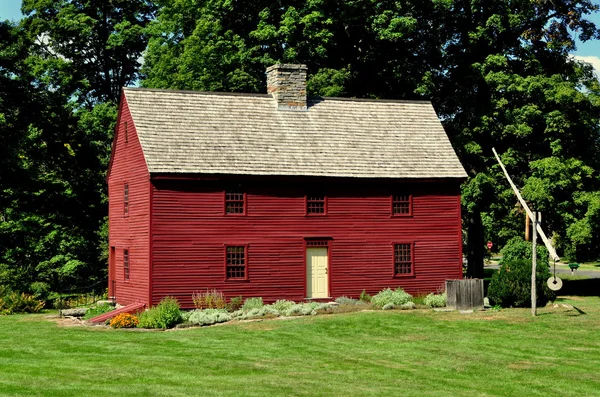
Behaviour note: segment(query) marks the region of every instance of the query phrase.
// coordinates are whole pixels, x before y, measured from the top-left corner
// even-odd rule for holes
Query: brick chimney
[[[278,110],[307,111],[306,82],[306,76],[307,66],[295,64],[276,64],[267,68],[267,93],[271,94],[276,101]]]

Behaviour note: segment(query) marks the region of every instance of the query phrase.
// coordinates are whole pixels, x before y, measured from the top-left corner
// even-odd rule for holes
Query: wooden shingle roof
[[[124,88],[124,94],[136,128],[150,173],[182,173],[309,176],[375,178],[466,178],[465,173],[431,104],[424,101],[392,101],[327,98],[309,98],[307,111],[279,111],[271,95],[212,93],[131,88]]]

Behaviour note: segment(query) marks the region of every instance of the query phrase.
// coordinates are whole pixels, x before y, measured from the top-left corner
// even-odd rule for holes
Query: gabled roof
[[[375,178],[466,178],[465,173],[431,104],[424,101],[395,101],[330,98],[309,98],[307,111],[279,111],[271,95],[215,93],[129,88],[124,88],[124,94],[136,128],[150,173],[182,173],[307,176]]]

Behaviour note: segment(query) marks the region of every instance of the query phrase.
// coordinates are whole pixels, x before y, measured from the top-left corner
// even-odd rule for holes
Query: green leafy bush
[[[531,281],[532,265],[531,260],[521,259],[510,262],[505,262],[493,276],[488,289],[488,296],[491,306],[498,305],[504,307],[529,307],[531,303]],[[537,306],[545,306],[549,301],[553,301],[556,297],[555,293],[547,287],[546,281],[551,275],[548,266],[543,264],[539,264],[536,269],[536,276]]]
[[[517,261],[528,259],[531,263],[532,255],[532,243],[524,240],[519,237],[514,237],[507,242],[500,252],[502,256],[499,263],[500,266],[506,263],[513,263]],[[536,251],[537,255],[537,262],[538,266],[548,264],[549,258],[549,254],[546,248],[542,245],[537,245]]]
[[[441,294],[437,294],[429,293],[424,299],[423,303],[427,306],[431,308],[441,307],[445,307],[447,302],[447,297],[446,293]]]
[[[254,297],[246,299],[242,307],[242,310],[247,311],[251,310],[252,309],[258,309],[263,307],[264,305],[262,297]]]
[[[267,308],[263,306],[264,307],[256,308],[256,307],[246,311],[243,309],[237,311],[233,313],[232,312],[232,317],[237,319],[240,320],[245,320],[259,317],[263,317],[268,314]]]
[[[276,302],[270,305],[269,306],[275,310],[280,313],[284,312],[297,303],[287,300],[277,300]]]
[[[194,292],[192,295],[193,302],[196,309],[224,309],[226,306],[226,299],[223,292],[214,289],[212,290],[208,290],[203,293]]]
[[[339,304],[340,305],[365,305],[366,302],[362,300],[358,300],[350,298],[345,296],[342,296],[335,299],[335,302]]]
[[[290,307],[282,314],[286,316],[293,316],[316,315],[320,311],[331,311],[332,307],[326,303],[312,302],[304,303],[296,304]]]
[[[359,298],[359,300],[364,302],[366,303],[370,303],[372,299],[372,296],[367,293],[366,294],[366,290],[363,290],[360,295]]]
[[[174,297],[164,297],[157,306],[151,308],[140,314],[138,327],[142,328],[163,329],[170,328],[182,321],[182,320],[179,302]]]
[[[108,312],[109,312],[115,309],[113,305],[107,304],[102,304],[96,306],[89,309],[88,309],[83,317],[84,320],[87,320]]]
[[[31,283],[29,288],[32,294],[36,299],[46,301],[50,292],[50,286],[48,283],[42,282],[35,282]]]
[[[410,301],[399,305],[397,305],[391,302],[387,303],[380,309],[385,310],[390,310],[394,309],[407,310],[415,309],[416,308],[416,304],[414,302]]]
[[[207,309],[205,310],[196,310],[191,312],[187,319],[187,322],[197,325],[211,325],[216,323],[220,323],[230,321],[233,317],[226,310],[222,309]]]
[[[236,297],[231,298],[229,303],[228,303],[226,308],[229,312],[233,312],[238,310],[242,308],[243,302],[243,298],[241,295]]]
[[[12,291],[4,294],[6,295],[0,297],[0,315],[7,315],[19,313],[37,313],[45,306],[45,302],[38,300],[32,295]]]
[[[385,306],[391,303],[394,307],[398,307],[404,304],[412,301],[412,296],[400,288],[393,290],[386,288],[371,298],[371,302],[374,306],[374,307],[382,309]]]

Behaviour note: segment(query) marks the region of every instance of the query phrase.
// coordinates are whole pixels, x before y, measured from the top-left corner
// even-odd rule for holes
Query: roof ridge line
[[[141,87],[122,87],[123,91],[140,91],[155,92],[179,94],[206,95],[228,96],[245,97],[251,97],[272,98],[271,94],[261,93],[245,93],[235,92],[213,91],[178,90],[172,89],[153,88]],[[382,103],[404,103],[427,104],[431,104],[431,101],[426,99],[389,99],[367,98],[345,97],[313,96],[307,97],[307,101],[313,103],[317,103],[324,100],[331,101],[371,102]]]

